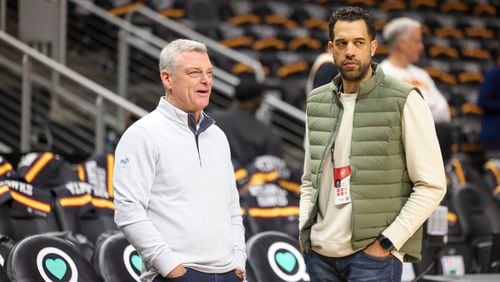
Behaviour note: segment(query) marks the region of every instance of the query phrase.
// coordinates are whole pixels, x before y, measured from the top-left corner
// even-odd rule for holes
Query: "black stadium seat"
[[[116,230],[116,226],[113,219],[114,213],[114,206],[112,198],[99,197],[95,194],[93,185],[83,182],[70,182],[54,190],[56,196],[54,208],[62,230],[78,233],[85,235],[90,241],[94,243],[100,234],[110,230]]]
[[[299,250],[299,243],[297,239],[283,233],[274,231],[268,231],[257,234],[247,241],[247,245],[248,263],[247,267],[249,274],[248,281],[265,282],[271,281],[275,282],[286,281],[309,281],[309,276],[306,271],[306,267],[304,259]]]
[[[6,270],[0,265],[0,282],[8,282],[10,281],[7,274]]]
[[[8,255],[10,251],[13,247],[15,243],[12,239],[7,236],[0,234],[0,267],[5,267],[5,263],[8,257]],[[0,280],[1,282],[1,278]]]
[[[61,185],[69,181],[76,181],[77,177],[76,173],[71,168],[68,162],[60,155],[49,152],[40,152],[38,153],[29,153],[24,155],[21,159],[16,170],[16,173],[20,181],[23,181],[39,188],[50,189]]]
[[[8,236],[16,242],[28,236],[41,233],[53,231],[60,231],[60,227],[57,220],[52,204],[52,198],[50,192],[36,187],[27,183],[14,180],[5,180],[0,183],[0,233]]]
[[[117,232],[113,233],[106,233],[99,237],[95,252],[92,261],[94,268],[98,271],[104,282],[128,282],[139,281],[140,272],[142,265],[142,260],[138,253],[126,239],[121,232]]]
[[[300,178],[297,172],[289,168],[284,160],[278,157],[268,155],[264,155],[256,158],[251,164],[244,168],[238,169],[235,174],[240,195],[241,208],[245,211],[244,220],[246,235],[247,238],[264,231],[279,231],[287,234],[293,237],[298,237],[298,226],[300,182]]]
[[[11,177],[15,174],[15,172],[11,163],[9,163],[1,154],[0,156],[0,180]]]
[[[485,180],[486,184],[485,187],[491,197],[493,197],[496,202],[497,206],[500,207],[500,159],[493,158],[485,162],[484,166],[485,176]]]
[[[113,199],[114,191],[112,179],[113,175],[114,158],[113,154],[103,154],[90,157],[84,162],[76,166],[79,181],[68,182],[52,190],[55,197],[55,202],[54,207],[61,225],[62,230],[78,233],[85,235],[90,241],[94,243],[99,235],[107,231],[116,230],[116,226],[113,219],[114,213],[114,206]]]
[[[56,237],[48,235],[41,234],[28,237],[17,243],[11,251],[8,258],[6,267],[8,275],[13,281],[33,282],[46,281],[62,281],[66,282],[73,281],[99,281],[99,277],[90,263],[81,255],[76,250],[71,244],[66,241]]]
[[[113,176],[114,162],[114,155],[110,153],[106,154],[101,154],[92,156],[86,160],[82,163],[77,165],[76,168],[79,180],[90,184],[94,186],[93,189],[94,194],[100,197],[110,199],[114,196],[114,189],[112,181]]]
[[[493,234],[500,233],[500,210],[486,192],[472,183],[464,188],[454,191],[453,202],[460,220],[461,227],[473,251],[473,256],[477,262],[477,271],[485,272],[488,270]]]

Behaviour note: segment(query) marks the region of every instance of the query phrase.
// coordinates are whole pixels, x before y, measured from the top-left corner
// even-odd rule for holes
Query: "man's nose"
[[[200,79],[200,80],[202,83],[206,83],[210,82],[212,78],[211,79],[211,74],[207,73],[202,73]]]
[[[349,42],[346,47],[346,52],[345,54],[348,59],[349,57],[349,59],[354,57],[355,55],[354,49],[355,47],[353,43],[351,42]]]

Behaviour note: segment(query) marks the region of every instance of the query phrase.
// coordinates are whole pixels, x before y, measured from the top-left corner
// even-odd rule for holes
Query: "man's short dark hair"
[[[376,31],[375,24],[373,19],[370,15],[365,9],[358,7],[342,7],[333,11],[330,17],[329,24],[329,36],[331,41],[335,40],[334,39],[333,28],[337,21],[346,21],[351,22],[359,20],[364,20],[367,27],[368,34],[371,40],[375,40]]]

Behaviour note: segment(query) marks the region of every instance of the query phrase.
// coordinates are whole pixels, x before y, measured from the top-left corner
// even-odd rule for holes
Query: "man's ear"
[[[327,52],[332,55],[333,55],[333,48],[334,46],[332,41],[328,41],[327,48]]]
[[[370,46],[371,56],[374,56],[377,48],[378,48],[378,41],[375,39],[371,41]]]
[[[162,70],[160,73],[160,77],[162,81],[162,83],[165,89],[167,89],[171,88],[171,77],[169,73],[165,70]]]

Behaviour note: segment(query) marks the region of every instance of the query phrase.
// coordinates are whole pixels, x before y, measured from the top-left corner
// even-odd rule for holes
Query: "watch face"
[[[392,250],[393,246],[392,242],[387,238],[381,234],[377,239],[382,247],[387,250]]]
[[[388,250],[392,250],[393,246],[392,242],[387,238],[383,238],[385,239],[382,239],[381,244],[384,249]]]

